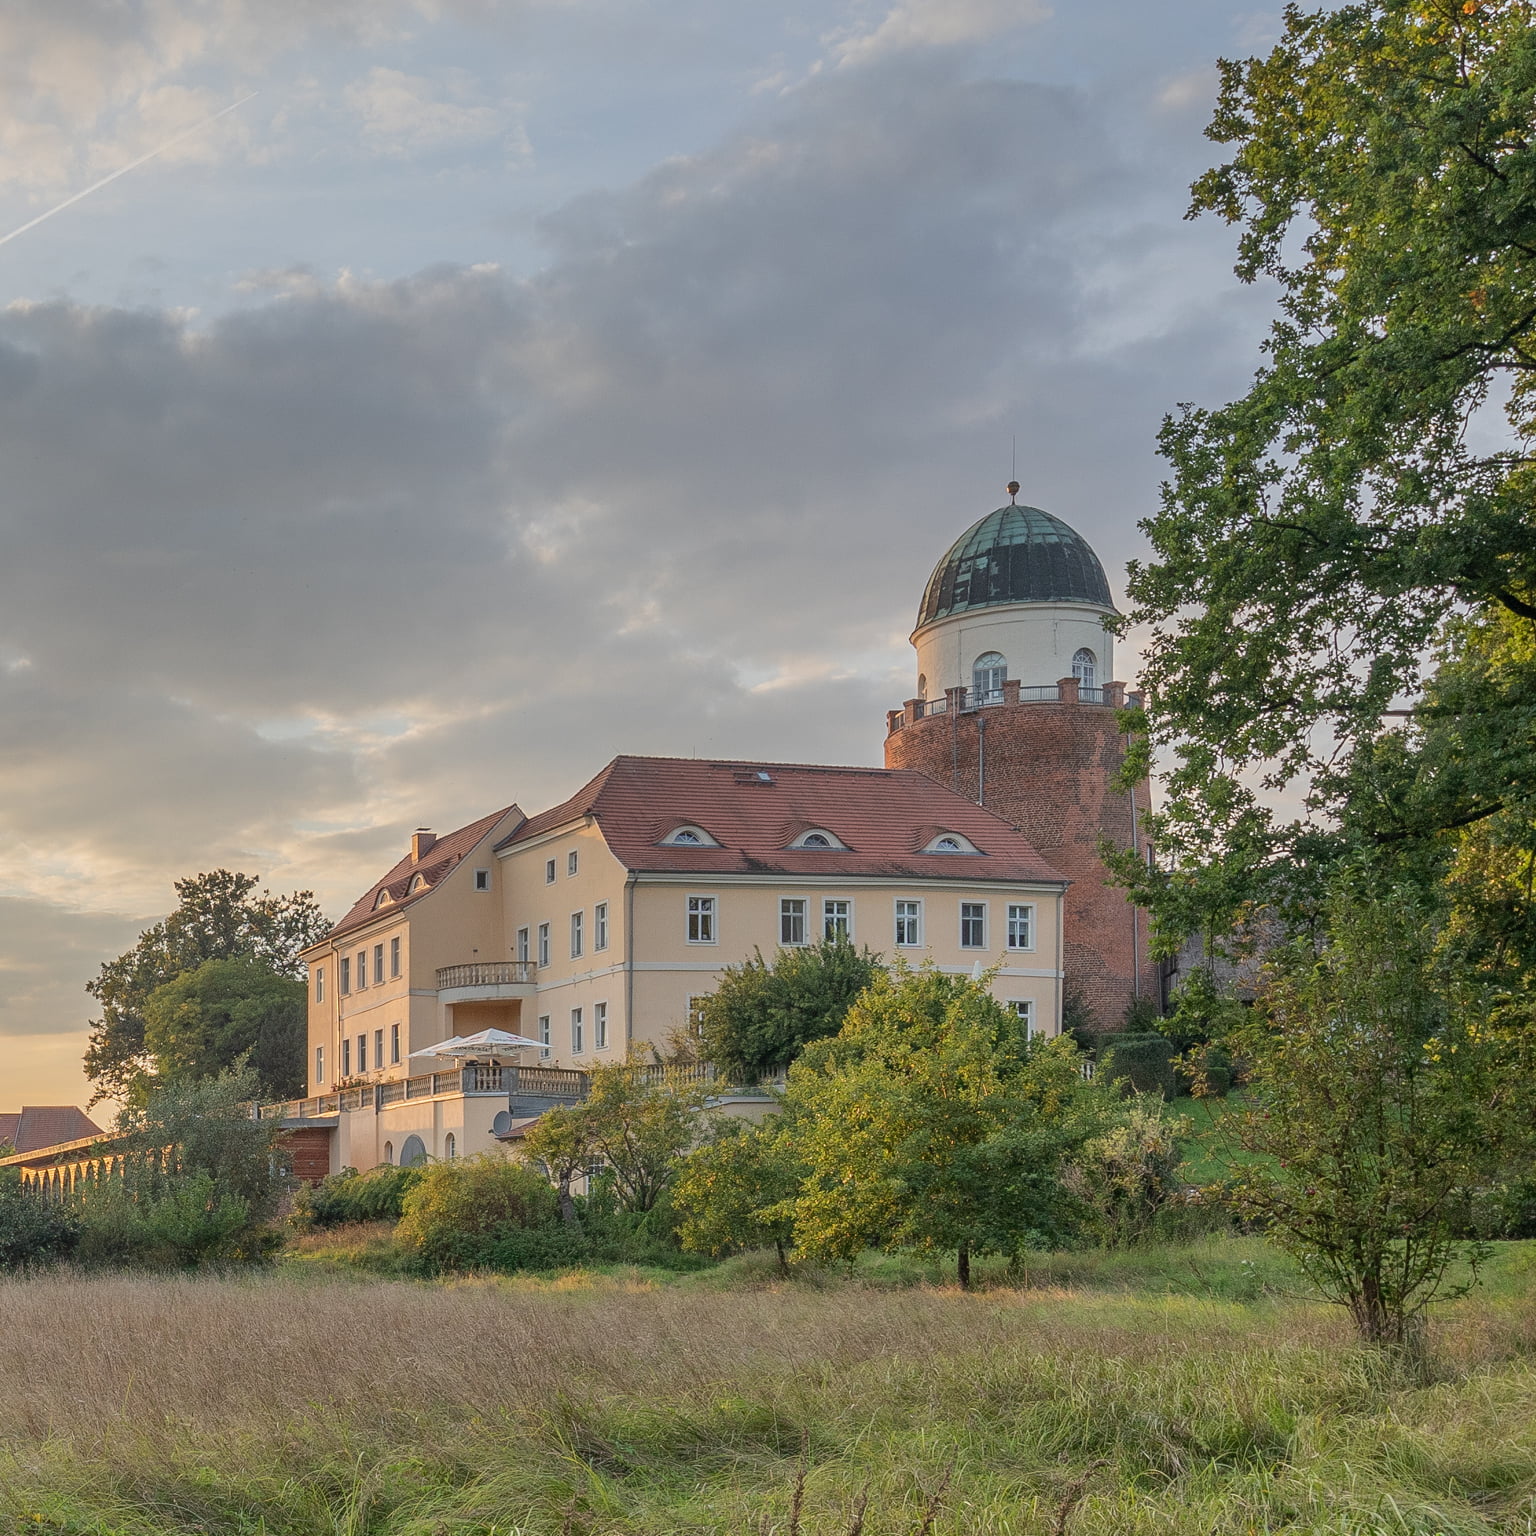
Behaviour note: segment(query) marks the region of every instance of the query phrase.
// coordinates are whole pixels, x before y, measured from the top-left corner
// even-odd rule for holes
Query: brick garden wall
[[[1148,961],[1146,915],[1136,914],[1121,889],[1109,886],[1097,846],[1102,835],[1122,849],[1132,844],[1132,796],[1111,787],[1125,752],[1112,707],[1067,703],[1023,703],[928,716],[888,735],[885,750],[886,767],[917,769],[1006,819],[1025,834],[1047,862],[1072,882],[1065,897],[1064,946],[1066,975],[1093,1010],[1101,1028],[1117,1026],[1135,992],[1138,970],[1142,996],[1157,998],[1157,967]],[[1150,803],[1145,782],[1136,791],[1138,820]]]

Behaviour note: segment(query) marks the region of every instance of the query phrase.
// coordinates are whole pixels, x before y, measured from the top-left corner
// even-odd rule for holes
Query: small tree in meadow
[[[685,1250],[714,1256],[773,1246],[782,1271],[787,1269],[789,1248],[794,1236],[794,1201],[804,1171],[787,1126],[774,1116],[759,1126],[728,1122],[719,1136],[693,1152],[683,1163],[674,1190],[673,1207],[680,1220],[679,1241]]]
[[[1493,1180],[1529,1138],[1531,1061],[1524,1019],[1500,1017],[1491,998],[1442,946],[1437,913],[1413,888],[1372,891],[1357,883],[1338,892],[1328,907],[1326,940],[1295,942],[1272,961],[1251,1017],[1230,1037],[1234,1054],[1247,1065],[1247,1105],[1222,1121],[1246,1151],[1264,1155],[1257,1165],[1236,1168],[1229,1198],[1242,1215],[1263,1223],[1329,1299],[1348,1308],[1362,1338],[1373,1343],[1409,1343],[1429,1303],[1462,1288],[1451,1279],[1473,1193]]]
[[[956,1250],[960,1284],[969,1285],[971,1256],[988,1252],[1014,1253],[1035,1239],[1061,1236],[1076,1205],[1063,1183],[1064,1167],[1085,1141],[1109,1123],[1115,1112],[1112,1095],[1083,1080],[1077,1047],[1063,1039],[1030,1041],[1023,1021],[1000,1005],[980,982],[925,969],[878,978],[850,1009],[839,1036],[810,1046],[792,1069],[785,1098],[786,1132],[807,1169],[792,1205],[795,1243],[807,1257],[850,1259],[866,1247]]]

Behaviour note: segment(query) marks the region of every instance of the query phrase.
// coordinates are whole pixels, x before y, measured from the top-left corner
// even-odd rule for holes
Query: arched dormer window
[[[930,854],[976,854],[980,852],[971,840],[956,832],[943,832],[934,837],[923,847],[922,852]]]
[[[792,849],[819,850],[837,850],[846,851],[846,844],[833,833],[823,828],[813,828],[800,833],[788,846]]]
[[[393,898],[388,890],[384,889],[379,892],[375,902],[375,910],[379,909],[392,903]]]
[[[718,841],[702,828],[691,823],[676,828],[661,840],[662,846],[683,847],[720,847]]]
[[[978,704],[1000,703],[1003,697],[1002,688],[1006,677],[1007,665],[1005,658],[999,653],[992,651],[979,656],[973,665],[973,701]]]
[[[427,888],[428,883],[424,875],[418,874],[412,878],[407,894],[414,894]]]
[[[1074,655],[1072,665],[1073,677],[1082,688],[1093,688],[1097,686],[1097,660],[1093,651],[1087,648],[1080,648]]]

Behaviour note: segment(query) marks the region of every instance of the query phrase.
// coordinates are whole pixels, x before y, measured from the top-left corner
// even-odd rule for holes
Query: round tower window
[[[989,652],[977,658],[973,666],[973,680],[974,702],[978,704],[998,703],[1002,702],[1002,688],[1006,677],[1007,665],[1005,658],[999,653]]]
[[[1081,648],[1074,654],[1072,666],[1073,676],[1081,688],[1093,688],[1097,686],[1097,662],[1094,652],[1086,648]]]

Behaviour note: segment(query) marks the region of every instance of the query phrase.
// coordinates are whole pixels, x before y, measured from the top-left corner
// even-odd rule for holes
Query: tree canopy
[[[166,919],[143,932],[131,949],[104,964],[86,989],[101,1004],[101,1017],[93,1022],[84,1064],[96,1090],[91,1103],[113,1096],[127,1101],[142,1096],[154,1067],[145,1040],[145,1007],[155,990],[212,960],[247,960],[280,977],[299,978],[304,974],[299,952],[328,932],[329,925],[308,890],[284,896],[256,892],[260,877],[217,869],[176,881],[177,907]]]
[[[1250,901],[1320,900],[1318,878],[1359,845],[1422,863],[1433,878],[1459,856],[1464,829],[1501,822],[1478,838],[1517,864],[1531,856],[1536,756],[1530,652],[1536,613],[1536,468],[1530,449],[1536,414],[1536,28],[1526,0],[1375,0],[1316,11],[1287,8],[1282,39],[1267,57],[1221,63],[1221,92],[1208,136],[1232,155],[1195,184],[1192,215],[1213,214],[1240,228],[1237,276],[1273,286],[1279,306],[1250,392],[1219,409],[1186,406],[1164,424],[1161,448],[1172,469],[1161,511],[1145,524],[1154,557],[1131,567],[1129,624],[1148,625],[1141,771],[1161,749],[1172,754],[1168,804],[1152,824],[1165,875],[1122,867],[1123,878],[1157,909],[1165,946],[1195,928],[1219,933]],[[1262,798],[1281,786],[1306,800],[1304,814],[1285,820]]]
[[[703,1003],[700,1022],[702,1053],[720,1069],[744,1082],[755,1082],[784,1070],[808,1043],[837,1033],[852,1002],[882,970],[879,956],[838,937],[809,946],[778,949],[770,962],[758,951],[746,962],[724,968],[716,989]]]
[[[158,1081],[180,1081],[215,1076],[247,1057],[265,1097],[280,1099],[302,1094],[305,1085],[306,987],[302,981],[275,973],[264,964],[250,959],[210,960],[155,989],[144,1003],[145,1048]]]

